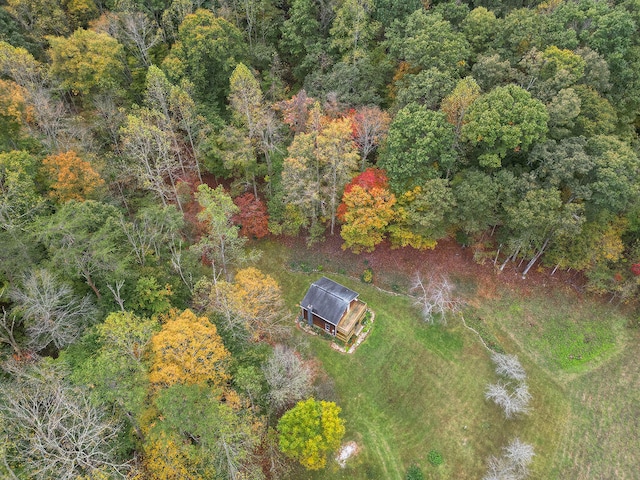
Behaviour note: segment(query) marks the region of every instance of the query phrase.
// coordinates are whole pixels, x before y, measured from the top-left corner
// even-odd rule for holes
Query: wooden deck
[[[358,300],[355,305],[350,310],[342,319],[339,324],[336,333],[336,338],[347,343],[354,334],[357,326],[363,319],[367,309],[367,304]]]

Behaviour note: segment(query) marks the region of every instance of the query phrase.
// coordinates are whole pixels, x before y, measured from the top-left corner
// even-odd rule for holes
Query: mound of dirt
[[[356,442],[352,441],[342,446],[335,457],[337,462],[341,468],[345,468],[347,460],[351,457],[357,454],[359,450],[359,447]]]

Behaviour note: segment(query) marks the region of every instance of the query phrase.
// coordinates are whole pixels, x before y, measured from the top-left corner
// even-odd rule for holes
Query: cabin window
[[[330,333],[331,335],[331,326],[330,324],[325,322],[325,328],[326,332]]]

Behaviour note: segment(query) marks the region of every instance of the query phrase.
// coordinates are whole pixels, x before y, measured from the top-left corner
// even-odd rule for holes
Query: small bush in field
[[[419,466],[415,465],[411,465],[409,468],[405,477],[405,480],[424,480],[424,476]]]
[[[436,466],[440,465],[443,463],[443,459],[442,454],[438,451],[434,449],[428,452],[428,461],[432,464],[430,465]]]

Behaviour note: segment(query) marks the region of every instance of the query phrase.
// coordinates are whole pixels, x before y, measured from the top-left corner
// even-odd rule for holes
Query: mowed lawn
[[[308,358],[316,358],[333,382],[331,397],[342,407],[347,426],[345,441],[355,440],[362,450],[341,469],[332,461],[324,471],[313,473],[299,469],[291,475],[295,479],[402,479],[412,462],[420,466],[428,479],[480,479],[485,472],[487,456],[500,453],[500,448],[516,436],[535,447],[536,456],[531,467],[531,479],[638,478],[633,445],[638,445],[637,412],[640,370],[631,359],[638,340],[624,328],[624,317],[585,304],[577,310],[567,298],[530,297],[525,299],[506,296],[498,300],[484,301],[465,313],[486,330],[507,353],[517,353],[526,369],[533,398],[531,415],[514,420],[505,420],[497,407],[483,399],[486,385],[497,380],[489,355],[476,334],[465,328],[460,320],[452,319],[447,327],[424,325],[408,297],[386,293],[350,277],[326,272],[291,272],[292,252],[275,243],[265,242],[260,245],[266,251],[257,266],[277,278],[293,311],[310,283],[324,274],[357,291],[376,313],[374,328],[366,341],[352,356],[333,351],[326,339],[297,332],[294,339]],[[435,448],[445,460],[441,466],[431,466],[426,455]],[[625,415],[625,425],[619,425],[620,414]]]
[[[519,299],[508,296],[494,302],[486,302],[480,310],[485,322],[506,343],[510,343],[542,368],[546,375],[559,384],[563,396],[570,404],[569,416],[562,424],[561,443],[552,460],[551,478],[583,480],[592,479],[636,479],[640,478],[640,372],[640,333],[636,328],[627,328],[628,319],[611,306],[556,293],[548,296]]]

